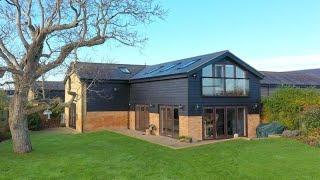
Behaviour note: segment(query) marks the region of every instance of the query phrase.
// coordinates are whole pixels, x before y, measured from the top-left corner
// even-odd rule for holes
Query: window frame
[[[202,97],[229,97],[242,98],[249,97],[250,95],[251,90],[250,89],[250,79],[248,76],[248,71],[246,70],[234,63],[218,63],[214,64],[207,64],[204,68],[207,66],[212,65],[212,71],[213,77],[211,77],[203,76],[202,71],[201,69],[201,93]],[[227,95],[226,87],[227,85],[227,79],[239,80],[243,79],[248,81],[248,92],[244,95],[237,95],[235,94],[231,95]],[[211,78],[212,80],[217,79],[222,79],[223,81],[223,94],[221,95],[215,95],[217,94],[209,95],[205,95],[203,92],[203,87],[211,87],[215,88],[215,86],[204,86],[203,83],[203,79],[205,78],[209,79]],[[234,77],[226,77],[226,65],[230,65],[234,66],[233,71],[234,71],[233,76]],[[221,77],[216,77],[216,66],[223,66],[223,76]],[[240,78],[236,77],[237,75],[237,68],[239,68],[243,70],[244,72],[244,78]],[[234,89],[236,89],[237,85],[235,80],[234,83]]]

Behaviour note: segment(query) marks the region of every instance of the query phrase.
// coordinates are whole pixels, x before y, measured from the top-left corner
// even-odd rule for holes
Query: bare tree
[[[10,105],[9,122],[13,143],[13,150],[17,153],[24,153],[32,151],[32,147],[28,131],[26,116],[31,113],[43,110],[48,104],[55,103],[47,101],[39,102],[37,107],[27,107],[27,94],[32,84],[44,74],[61,65],[69,58],[74,58],[77,50],[82,47],[90,47],[103,44],[107,41],[114,41],[129,46],[135,46],[145,41],[147,39],[140,36],[138,30],[138,26],[152,22],[155,18],[163,18],[165,12],[161,7],[156,0],[2,0],[0,3],[0,59],[4,67],[2,68],[11,73],[14,84],[14,88],[15,92]],[[73,101],[72,99],[62,105],[67,105]]]

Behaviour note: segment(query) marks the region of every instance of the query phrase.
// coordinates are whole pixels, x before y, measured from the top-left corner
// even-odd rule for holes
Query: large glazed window
[[[214,65],[210,64],[202,69],[202,94],[205,96],[247,96],[249,93],[249,80],[247,77],[247,73],[241,68],[235,65],[231,64],[216,64]]]

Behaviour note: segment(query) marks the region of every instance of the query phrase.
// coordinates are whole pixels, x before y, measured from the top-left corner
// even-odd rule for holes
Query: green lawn
[[[255,179],[258,177],[264,179],[272,179],[276,178],[289,179],[301,179],[320,178],[320,149],[311,147],[293,140],[283,139],[273,139],[252,141],[240,140],[224,142],[185,149],[175,150],[113,133],[107,131],[103,132],[80,134],[75,135],[37,132],[32,134],[32,139],[34,150],[32,153],[24,155],[16,155],[11,152],[11,141],[0,143],[0,179],[25,179],[38,178],[42,179],[46,177],[53,179],[61,178],[66,179],[152,179],[209,179],[216,178],[223,179],[238,178]]]

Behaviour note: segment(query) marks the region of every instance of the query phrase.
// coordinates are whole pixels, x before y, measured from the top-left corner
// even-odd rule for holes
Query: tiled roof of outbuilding
[[[311,69],[294,71],[278,72],[264,71],[260,71],[265,75],[264,79],[261,80],[261,84],[280,85],[301,85],[316,86],[320,86],[320,68],[318,69]]]

